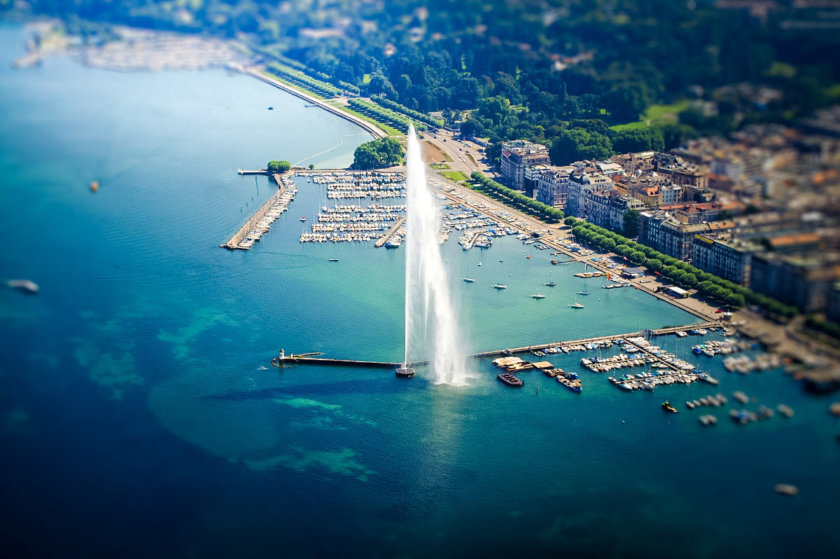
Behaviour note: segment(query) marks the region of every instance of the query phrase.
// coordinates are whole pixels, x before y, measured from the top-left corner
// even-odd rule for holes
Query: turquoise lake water
[[[253,79],[220,71],[161,73],[115,73],[85,68],[66,58],[47,59],[41,67],[14,71],[8,63],[22,53],[23,28],[0,25],[0,234],[6,242],[0,257],[0,279],[30,278],[42,287],[36,298],[0,289],[0,438],[4,459],[0,461],[0,541],[18,557],[209,556],[229,557],[394,556],[673,556],[693,557],[825,555],[840,548],[836,509],[840,500],[838,426],[827,412],[831,399],[809,396],[779,370],[744,376],[724,372],[720,358],[690,355],[695,338],[660,337],[655,343],[693,361],[722,381],[717,389],[704,385],[661,387],[653,393],[623,393],[577,365],[582,353],[549,358],[558,366],[583,372],[584,393],[576,395],[537,373],[524,373],[525,387],[515,391],[498,384],[489,361],[474,362],[468,388],[432,384],[426,370],[410,381],[396,381],[391,371],[305,367],[261,370],[278,351],[320,351],[333,357],[399,361],[403,352],[403,251],[374,250],[370,245],[299,245],[300,215],[312,221],[320,206],[328,203],[323,189],[300,178],[297,199],[253,251],[232,253],[218,248],[273,191],[266,178],[239,177],[236,168],[259,168],[272,158],[326,168],[350,164],[354,147],[371,138],[352,125]],[[602,290],[603,280],[579,280],[580,264],[549,265],[550,256],[508,237],[486,251],[461,252],[455,235],[443,248],[466,341],[464,353],[696,322],[694,317],[632,289]],[[734,426],[718,408],[719,426],[703,429],[682,402],[718,391],[729,394],[741,389],[763,405],[789,404],[797,415],[744,426]],[[793,499],[773,493],[774,483],[796,483],[801,493]],[[581,312],[567,308],[584,285],[592,292]],[[663,415],[659,405],[666,398],[681,405],[679,415]],[[87,187],[93,179],[102,185],[94,196]],[[500,293],[489,287],[498,281],[510,286]],[[528,298],[536,290],[548,295],[543,301]]]

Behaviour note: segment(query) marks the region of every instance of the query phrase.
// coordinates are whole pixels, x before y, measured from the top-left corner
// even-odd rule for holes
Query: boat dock
[[[699,328],[708,328],[719,327],[717,323],[709,322],[701,324],[696,324],[645,331],[572,340],[482,352],[472,355],[473,358],[497,357],[543,350],[551,348],[573,347],[591,343],[595,343],[643,336],[647,334],[654,336],[668,335],[680,331],[686,331]],[[300,364],[367,367],[378,368],[396,368],[403,365],[400,363],[314,357],[312,353],[296,355],[292,354],[286,355],[282,350],[279,356],[272,359],[272,364],[276,367],[281,367],[287,364]],[[647,351],[636,344],[632,344],[674,370],[681,370],[677,366]],[[418,362],[408,364],[412,367],[423,365],[427,362]]]
[[[241,169],[242,168],[238,169],[238,174],[241,175],[267,175],[269,174],[267,170],[268,169],[253,170],[249,170]]]
[[[354,366],[372,368],[385,368],[394,369],[404,366],[400,363],[360,360],[336,359],[320,357],[321,353],[290,354],[286,355],[282,349],[279,355],[271,360],[271,363],[274,367],[281,368],[289,364],[306,364],[336,366]]]
[[[219,246],[230,250],[249,250],[254,242],[258,241],[262,235],[270,229],[270,223],[284,211],[293,198],[296,190],[293,184],[286,184],[286,175],[275,174],[271,176],[279,188],[232,237],[225,243]],[[240,169],[238,173],[243,174],[251,173]]]
[[[471,249],[482,234],[482,231],[475,231],[470,233],[469,233],[462,238],[463,242],[459,241],[464,251]]]
[[[380,248],[386,244],[399,230],[404,224],[406,220],[406,217],[401,217],[398,221],[394,223],[385,234],[376,241],[374,245],[376,248]]]
[[[659,336],[673,334],[679,331],[687,331],[700,328],[711,328],[721,326],[713,321],[700,324],[695,324],[665,328],[656,330],[640,331],[629,333],[594,337],[581,339],[547,343],[527,346],[482,352],[473,355],[474,358],[495,357],[505,355],[512,355],[520,353],[527,353],[533,351],[541,351],[551,348],[569,348],[573,346],[577,346],[584,345],[588,343],[596,343],[636,337],[643,337],[647,332],[652,336]]]

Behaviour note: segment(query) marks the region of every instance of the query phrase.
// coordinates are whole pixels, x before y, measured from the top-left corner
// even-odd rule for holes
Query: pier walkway
[[[335,359],[292,354],[286,355],[281,354],[279,357],[272,359],[272,365],[276,367],[283,367],[288,364],[304,364],[319,365],[342,366],[354,366],[372,368],[384,368],[395,369],[403,365],[399,363],[359,360]]]
[[[475,354],[472,356],[478,358],[499,356],[506,355],[513,355],[519,353],[527,353],[533,351],[540,351],[554,347],[560,348],[566,346],[574,346],[607,341],[643,336],[648,332],[652,336],[660,336],[693,329],[718,327],[721,325],[712,321],[699,324],[692,324],[655,330],[633,332],[629,333],[609,335],[573,340],[540,344],[499,350],[494,350]]]
[[[396,221],[392,227],[381,237],[376,241],[374,245],[376,248],[380,248],[386,244],[396,233],[403,225],[407,219],[405,217],[401,217],[400,219]]]
[[[226,243],[220,245],[221,248],[226,248],[230,250],[248,250],[249,246],[243,242],[257,225],[266,215],[273,206],[280,201],[281,197],[288,191],[282,180],[283,176],[279,174],[273,174],[272,178],[279,188],[256,212]],[[258,174],[255,172],[244,172],[240,169],[239,174]]]
[[[566,346],[570,347],[592,343],[643,336],[647,334],[654,336],[661,336],[694,329],[720,327],[721,323],[707,322],[705,323],[671,327],[655,330],[649,330],[563,341],[482,352],[472,355],[473,358],[482,358],[504,356],[543,350],[555,347],[560,348]],[[281,351],[280,355],[271,360],[274,367],[282,367],[286,364],[301,364],[347,366],[353,366],[396,369],[401,363],[314,357],[308,357],[314,354],[286,355]],[[680,370],[676,366],[651,353],[642,347],[632,344],[647,354],[675,370]],[[426,364],[426,362],[418,362],[408,364],[412,367]]]

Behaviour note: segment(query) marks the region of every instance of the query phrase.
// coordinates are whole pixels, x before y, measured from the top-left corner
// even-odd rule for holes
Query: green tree
[[[638,236],[639,232],[639,211],[630,209],[632,210],[627,210],[624,215],[624,236],[630,238],[634,238]]]
[[[353,168],[362,170],[387,167],[399,164],[402,160],[402,147],[396,139],[387,136],[387,138],[379,139],[364,143],[357,147],[354,153],[354,159]]]
[[[281,161],[272,161],[268,162],[267,167],[268,172],[272,174],[279,174],[284,173],[290,170],[291,166],[290,162],[283,160]]]
[[[658,259],[654,258],[648,259],[646,264],[648,269],[655,272],[661,271],[663,267],[662,261]]]

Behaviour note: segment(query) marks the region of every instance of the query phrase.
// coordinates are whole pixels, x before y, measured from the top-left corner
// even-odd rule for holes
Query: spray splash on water
[[[449,289],[449,279],[442,257],[438,241],[441,220],[438,207],[426,181],[424,164],[419,143],[413,125],[409,129],[406,160],[407,174],[407,184],[405,328],[405,363],[429,360],[434,382],[440,384],[465,385],[467,380],[466,362],[455,317],[455,311]]]

